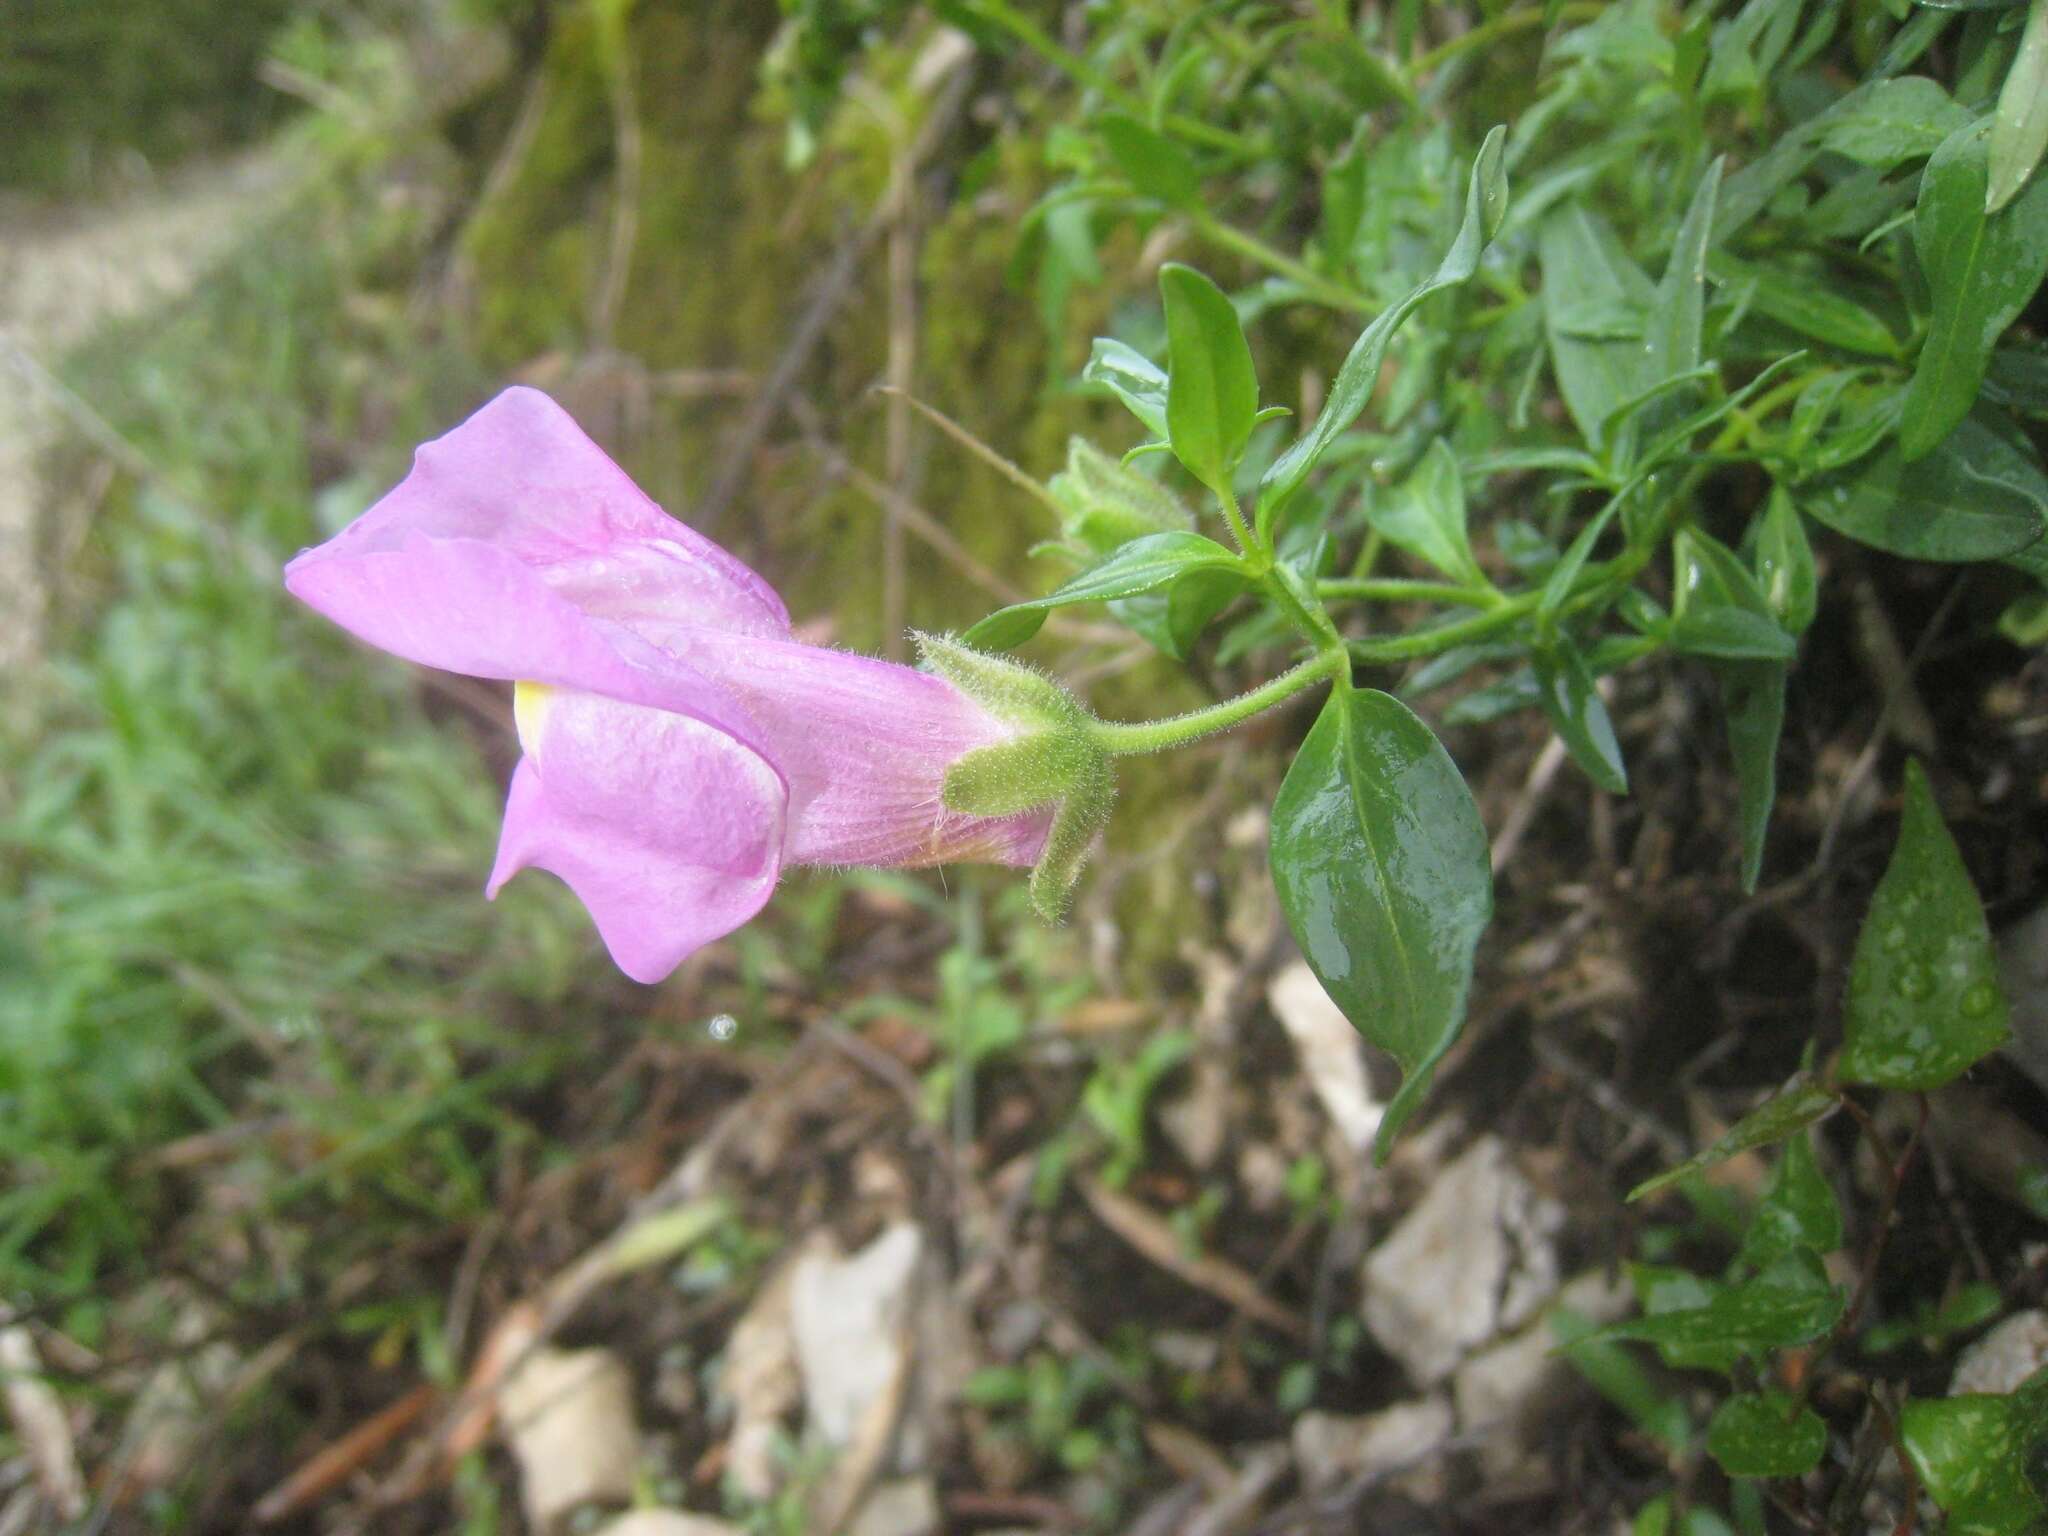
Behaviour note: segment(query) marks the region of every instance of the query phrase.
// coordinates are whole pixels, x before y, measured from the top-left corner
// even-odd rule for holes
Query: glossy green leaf
[[[1083,372],[1083,380],[1107,386],[1157,439],[1167,437],[1167,373],[1145,356],[1119,340],[1098,337],[1094,341],[1090,358]]]
[[[1939,83],[1923,75],[1881,81],[1845,100],[1821,124],[1813,136],[1820,147],[1882,171],[1908,161],[1933,154],[1947,137],[1973,120],[1969,111],[1951,99]]]
[[[1800,0],[1747,0],[1730,20],[1713,28],[1709,63],[1699,88],[1702,99],[1749,96],[1760,92],[1791,44],[1801,8]]]
[[[1818,600],[1816,564],[1800,513],[1789,491],[1780,484],[1773,489],[1757,527],[1754,555],[1758,583],[1771,613],[1793,635],[1803,633],[1816,615]]]
[[[1231,302],[1211,280],[1191,267],[1171,262],[1161,269],[1159,279],[1168,337],[1167,437],[1177,458],[1200,481],[1220,496],[1229,494],[1231,474],[1249,439],[1257,412],[1258,389],[1252,356]]]
[[[1627,794],[1626,769],[1608,710],[1598,692],[1593,674],[1580,650],[1561,634],[1553,644],[1532,650],[1531,660],[1540,704],[1573,759],[1599,787],[1615,794]]]
[[[1932,152],[1946,137],[1970,118],[1937,84],[1920,76],[1903,79],[1870,79],[1809,119],[1789,129],[1765,152],[1725,181],[1719,203],[1715,233],[1716,242],[1727,242],[1775,200],[1827,148],[1883,169]],[[1874,74],[1896,74],[1910,63],[1909,56],[1886,60]]]
[[[1381,1157],[1427,1090],[1435,1066],[1462,1029],[1476,943],[1490,918],[1492,901],[1486,832],[1463,778],[1427,726],[1387,693],[1336,687],[1288,771],[1273,808],[1269,854],[1280,903],[1296,942],[1326,991],[1364,1036],[1399,1061],[1405,1077],[1380,1127],[1377,1147]]]
[[[1600,341],[1641,341],[1649,327],[1649,314],[1641,308],[1617,297],[1560,305],[1554,323],[1558,332],[1575,340]]]
[[[1145,536],[1121,547],[1105,560],[1073,578],[1048,596],[1003,608],[981,620],[961,637],[964,643],[979,650],[1007,650],[1035,636],[1050,610],[1083,602],[1106,601],[1146,593],[1199,572],[1230,572],[1243,581],[1240,557],[1208,538],[1191,532],[1171,531]]]
[[[1847,382],[1833,401],[1839,408],[1828,431],[1818,432],[1799,447],[1795,480],[1831,474],[1864,460],[1896,431],[1907,388],[1884,378],[1870,379],[1858,377]]]
[[[1929,1090],[1951,1081],[2006,1041],[2008,1012],[1982,904],[1935,804],[1924,772],[1915,759],[1907,765],[1903,819],[1893,856],[1873,896],[1853,954],[1845,1006],[1844,1041],[1837,1070],[1844,1081],[1904,1089]]]
[[[1726,1284],[1683,1267],[1655,1265],[1637,1262],[1627,1265],[1630,1282],[1646,1319],[1670,1314],[1691,1313],[1709,1304],[1726,1290]],[[1731,1341],[1716,1338],[1703,1341],[1658,1341],[1657,1350],[1664,1362],[1674,1368],[1729,1372],[1742,1360],[1744,1349]],[[1612,1338],[1611,1328],[1596,1331],[1595,1338]]]
[[[1672,648],[1684,653],[1731,661],[1786,661],[1796,652],[1796,641],[1781,628],[1753,575],[1725,545],[1696,529],[1682,529],[1673,539],[1673,619],[1667,637]]]
[[[1749,309],[1804,335],[1850,351],[1884,357],[1897,357],[1901,349],[1897,338],[1883,320],[1867,308],[1815,281],[1810,274],[1788,274],[1769,266],[1742,261],[1719,249],[1708,254],[1707,273],[1721,286],[1744,291]]]
[[[1834,1191],[1820,1171],[1809,1134],[1802,1128],[1788,1137],[1770,1183],[1746,1231],[1740,1253],[1741,1262],[1756,1272],[1767,1268],[1786,1255],[1801,1250],[1824,1256],[1840,1248],[1843,1240],[1842,1216]]]
[[[1952,135],[1932,157],[1924,174],[1914,222],[1915,246],[1933,301],[1933,313],[1903,410],[1899,448],[1908,463],[1927,455],[1971,410],[1995,344],[2048,274],[2048,182],[2038,182],[1996,214],[1987,214],[1987,129],[1976,124]]]
[[[1738,1393],[1725,1400],[1709,1422],[1707,1450],[1730,1477],[1792,1477],[1804,1475],[1818,1465],[1828,1445],[1826,1427],[1817,1415],[1786,1393]]]
[[[2002,86],[1992,126],[1988,150],[1987,211],[1994,213],[2006,206],[2026,184],[2048,148],[2048,0],[2033,0],[2018,50]]]
[[[1726,731],[1737,774],[1741,839],[1740,880],[1745,893],[1755,891],[1760,876],[1770,817],[1775,802],[1776,764],[1784,717],[1788,670],[1786,663],[1771,661],[1720,661],[1712,664],[1722,699]]]
[[[1389,341],[1415,308],[1437,291],[1465,282],[1477,268],[1480,253],[1500,224],[1506,208],[1507,187],[1503,164],[1505,129],[1497,127],[1488,134],[1476,156],[1468,185],[1463,222],[1434,275],[1376,317],[1358,337],[1339,369],[1321,411],[1305,433],[1272,465],[1262,480],[1257,515],[1261,532],[1268,532],[1281,506],[1292,496],[1337,438],[1351,426],[1371,401]]]
[[[1567,405],[1589,443],[1601,448],[1603,427],[1616,411],[1659,381],[1645,345],[1638,339],[1590,340],[1568,333],[1569,316],[1593,304],[1619,302],[1649,312],[1658,292],[1631,258],[1608,222],[1584,203],[1574,202],[1555,210],[1540,226],[1538,247],[1543,279],[1542,303],[1553,366]]]
[[[1179,208],[1197,203],[1201,195],[1201,178],[1193,160],[1184,147],[1131,117],[1109,113],[1098,120],[1097,128],[1117,166],[1139,194]]]
[[[1541,689],[1532,668],[1522,668],[1512,673],[1464,694],[1444,708],[1441,713],[1442,722],[1449,726],[1483,724],[1513,712],[1541,704]]]
[[[1457,460],[1447,441],[1438,437],[1412,473],[1397,489],[1367,503],[1367,516],[1372,527],[1390,543],[1414,555],[1458,581],[1484,586],[1487,581],[1470,548],[1462,474]]]
[[[2015,1393],[2003,1396],[1971,1394],[1908,1402],[1900,1415],[1899,1434],[1924,1489],[1947,1515],[1946,1536],[2028,1536],[2048,1513],[2028,1474],[2029,1462],[2048,1435],[2048,1386],[2039,1372]]]
[[[1680,1350],[1707,1349],[1754,1353],[1809,1342],[1827,1332],[1839,1318],[1845,1304],[1845,1295],[1830,1283],[1818,1258],[1804,1252],[1783,1258],[1750,1280],[1711,1287],[1702,1304],[1664,1311],[1609,1326],[1595,1337],[1638,1340]]]
[[[2048,480],[2028,455],[1991,427],[1982,412],[1965,419],[1923,459],[1908,464],[1893,446],[1849,468],[1803,483],[1797,493],[1803,511],[1850,538],[1896,554],[1927,561],[1958,562],[2004,558],[2038,543],[2048,525]]]
[[[1249,588],[1249,579],[1238,569],[1213,566],[1198,566],[1184,571],[1164,588],[1109,603],[1110,614],[1169,657],[1185,662],[1211,621]]]
[[[1839,1098],[1832,1089],[1809,1078],[1800,1078],[1745,1116],[1706,1149],[1690,1159],[1638,1185],[1627,1197],[1631,1203],[1742,1152],[1777,1143],[1797,1134],[1839,1109]]]
[[[1797,644],[1769,616],[1734,607],[1693,604],[1682,622],[1675,622],[1667,633],[1671,648],[1684,653],[1723,661],[1787,660],[1793,653]]]

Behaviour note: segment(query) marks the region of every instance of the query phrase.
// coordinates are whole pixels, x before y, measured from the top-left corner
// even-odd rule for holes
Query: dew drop
[[[1884,931],[1881,937],[1881,947],[1884,953],[1895,954],[1905,949],[1909,939],[1908,930],[1902,925],[1893,925]]]
[[[1925,1000],[1932,992],[1932,978],[1926,967],[1917,964],[1905,967],[1900,973],[1895,983],[1896,992],[1905,1000],[1915,1002]]]
[[[1978,982],[1965,992],[1961,1001],[1961,1008],[1965,1015],[1974,1018],[1981,1018],[1993,1012],[1998,999],[1997,989],[1989,982]]]
[[[738,1028],[736,1019],[730,1014],[721,1013],[708,1020],[707,1030],[712,1039],[722,1042],[729,1041],[735,1037]]]

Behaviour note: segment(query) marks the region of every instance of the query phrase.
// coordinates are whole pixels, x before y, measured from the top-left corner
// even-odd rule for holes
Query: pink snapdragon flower
[[[294,595],[367,642],[419,664],[513,683],[520,745],[488,896],[523,867],[549,869],[577,892],[622,971],[642,983],[661,980],[695,949],[738,928],[764,906],[785,864],[915,866],[974,859],[1029,866],[1045,842],[1049,812],[982,818],[944,810],[939,793],[947,767],[967,752],[1011,739],[1015,731],[939,676],[794,640],[778,595],[742,562],[662,511],[543,393],[514,387],[419,452],[407,478],[336,537],[289,562],[284,583]]]

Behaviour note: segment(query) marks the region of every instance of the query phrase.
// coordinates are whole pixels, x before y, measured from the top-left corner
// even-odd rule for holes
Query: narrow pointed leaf
[[[1201,194],[1201,178],[1193,158],[1179,144],[1133,118],[1112,113],[1099,119],[1096,127],[1117,166],[1140,194],[1171,206],[1184,207],[1197,203]]]
[[[1803,1128],[1788,1137],[1772,1179],[1745,1233],[1739,1257],[1743,1265],[1761,1271],[1798,1249],[1824,1257],[1842,1247],[1843,1221],[1837,1197],[1818,1165],[1810,1138]]]
[[[1251,353],[1230,300],[1206,276],[1187,266],[1170,263],[1159,272],[1169,345],[1166,422],[1172,450],[1189,472],[1220,496],[1229,493],[1231,474],[1249,438],[1257,411],[1258,387]]]
[[[1827,1428],[1817,1414],[1786,1393],[1739,1393],[1728,1398],[1715,1413],[1708,1426],[1707,1449],[1728,1476],[1773,1478],[1802,1476],[1818,1465],[1827,1447]]]
[[[1775,767],[1784,719],[1788,669],[1784,663],[1771,661],[1718,662],[1713,667],[1722,698],[1726,731],[1737,774],[1741,848],[1740,877],[1744,893],[1754,892],[1760,876],[1770,817],[1775,801]]]
[[[1781,485],[1774,487],[1758,527],[1754,557],[1759,585],[1772,613],[1787,630],[1796,635],[1808,628],[1817,611],[1817,571],[1811,546],[1792,495]]]
[[[1213,619],[1248,589],[1249,579],[1235,567],[1199,565],[1180,573],[1165,587],[1108,604],[1111,615],[1166,655],[1184,661],[1189,658],[1197,641]]]
[[[1447,441],[1438,437],[1405,482],[1381,500],[1368,503],[1367,515],[1372,527],[1388,541],[1459,581],[1482,586],[1486,579],[1470,547],[1461,469]]]
[[[1925,457],[1907,464],[1896,447],[1798,487],[1800,507],[1819,521],[1852,538],[1888,552],[1926,561],[1957,562],[2006,558],[2039,543],[2048,524],[2048,479],[2029,456],[1991,425],[1991,417],[1982,411],[1965,419]]]
[[[1622,407],[1661,381],[1641,339],[1589,340],[1570,334],[1571,316],[1593,303],[1618,301],[1648,312],[1656,301],[1656,289],[1631,258],[1606,220],[1582,203],[1573,202],[1553,212],[1540,227],[1538,247],[1543,280],[1542,301],[1553,367],[1567,406],[1589,444],[1604,449],[1606,422]]]
[[[1506,130],[1498,126],[1489,133],[1475,159],[1468,186],[1464,219],[1449,249],[1433,276],[1374,319],[1362,332],[1341,365],[1323,407],[1305,434],[1272,465],[1262,481],[1257,516],[1261,532],[1269,531],[1281,506],[1293,495],[1337,437],[1349,428],[1371,401],[1388,344],[1399,327],[1424,300],[1441,289],[1465,282],[1477,268],[1479,256],[1504,217],[1507,193],[1503,161]]]
[[[2008,1035],[2008,1010],[1982,905],[1917,760],[1908,760],[1904,815],[1892,859],[1874,894],[1854,951],[1845,1006],[1844,1042],[1837,1070],[1844,1081],[1924,1091],[1952,1081],[2003,1043]]]
[[[1615,794],[1627,794],[1627,778],[1622,756],[1610,717],[1582,652],[1562,635],[1553,645],[1532,652],[1531,659],[1541,706],[1575,762],[1599,787]]]
[[[1975,401],[1992,351],[2003,333],[2034,294],[2048,270],[2048,182],[2037,182],[1995,214],[1986,212],[1988,177],[1987,130],[1980,124],[1953,133],[1930,160],[1923,177],[1914,223],[1915,247],[1933,299],[1933,314],[1905,402],[1899,442],[1907,463],[1924,457],[1963,420]]]
[[[1197,533],[1169,531],[1134,540],[1043,598],[1012,605],[987,616],[961,637],[965,644],[981,650],[1005,650],[1023,643],[1035,635],[1052,609],[1084,602],[1107,601],[1152,591],[1196,571],[1241,573],[1241,562],[1233,552]]]
[[[1657,289],[1645,342],[1652,374],[1659,379],[1681,375],[1700,365],[1707,251],[1724,164],[1717,157],[1702,178],[1674,240],[1671,256]]]
[[[1839,1318],[1847,1298],[1830,1283],[1818,1257],[1799,1252],[1781,1260],[1751,1280],[1710,1288],[1704,1301],[1696,1306],[1662,1312],[1603,1328],[1595,1338],[1630,1339],[1682,1350],[1730,1349],[1752,1354],[1807,1342],[1827,1332]]]
[[[1807,336],[1850,351],[1887,358],[1898,357],[1902,347],[1888,325],[1871,310],[1804,275],[1792,275],[1766,265],[1747,263],[1717,249],[1707,256],[1707,272],[1723,288],[1741,288],[1746,292],[1749,309]]]
[[[1802,1076],[1741,1119],[1710,1146],[1692,1158],[1638,1185],[1627,1197],[1632,1203],[1739,1153],[1783,1141],[1834,1112],[1841,1104],[1834,1090],[1808,1077]]]
[[[2048,0],[2033,0],[2018,51],[2001,90],[1990,136],[1988,162],[1987,211],[1995,213],[2009,203],[2027,183],[2048,147]]]
[[[1491,880],[1484,827],[1462,776],[1426,725],[1388,694],[1338,686],[1331,695],[1289,771],[1274,805],[1269,853],[1280,903],[1296,941],[1330,997],[1367,1039],[1396,1057],[1405,1075],[1379,1131],[1379,1156],[1426,1093],[1435,1066],[1462,1029],[1476,944],[1492,913]]]
[[[1673,620],[1668,635],[1670,645],[1680,652],[1724,660],[1787,660],[1796,652],[1796,641],[1781,628],[1751,573],[1726,546],[1695,529],[1683,529],[1673,538]]]
[[[1163,440],[1167,434],[1167,373],[1137,350],[1113,338],[1096,338],[1082,377],[1085,381],[1102,384],[1109,388],[1155,437]]]

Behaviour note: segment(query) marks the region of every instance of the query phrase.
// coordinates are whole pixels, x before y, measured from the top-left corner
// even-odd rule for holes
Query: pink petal
[[[418,448],[408,477],[334,539],[294,561],[291,567],[413,549],[417,535],[436,542],[479,542],[502,550],[590,616],[637,630],[642,623],[706,625],[733,632],[780,636],[789,632],[788,614],[773,589],[739,560],[663,511],[546,394],[517,386],[501,393],[451,432]]]
[[[549,700],[538,736],[515,772],[488,895],[523,867],[541,867],[561,877],[585,904],[619,969],[639,982],[659,982],[694,950],[736,929],[759,911],[771,895],[780,871],[786,791],[773,769],[745,746],[697,719],[566,691]]]
[[[692,631],[676,637],[681,659],[726,687],[747,709],[755,739],[790,787],[787,859],[804,864],[918,866],[969,859],[1028,866],[1037,860],[1049,825],[1050,811],[1000,818],[969,817],[945,810],[939,794],[946,769],[965,752],[1009,739],[1013,732],[943,679],[903,666],[821,647]]]
[[[374,646],[414,662],[476,677],[534,681],[697,717],[742,740],[753,740],[749,719],[723,688],[644,639],[592,619],[503,547],[472,539],[440,540],[414,530],[398,546],[353,553],[336,548],[349,534],[299,557],[286,570],[286,586],[295,596]]]
[[[286,585],[296,596],[369,643],[418,663],[482,677],[533,680],[695,715],[731,733],[746,734],[728,699],[666,654],[662,645],[679,626],[707,625],[734,634],[777,638],[788,633],[788,617],[774,591],[740,561],[660,511],[551,399],[518,387],[503,393],[450,433],[420,449],[409,477],[336,537],[286,566]]]

